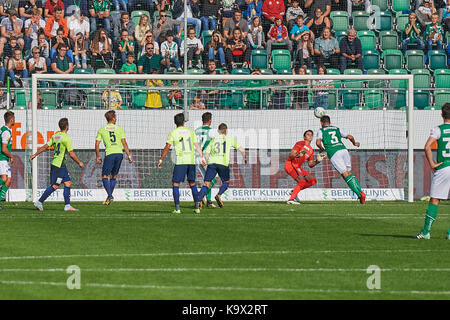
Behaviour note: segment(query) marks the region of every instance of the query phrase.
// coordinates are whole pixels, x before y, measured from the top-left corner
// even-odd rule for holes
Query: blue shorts
[[[228,166],[226,166],[218,164],[209,164],[207,168],[205,176],[204,181],[212,181],[215,177],[217,173],[222,181],[222,182],[231,180],[230,179],[230,171]]]
[[[111,154],[105,157],[103,163],[102,172],[102,176],[117,175],[119,171],[123,158],[123,154],[115,153],[116,154]]]
[[[195,182],[196,178],[196,167],[193,163],[192,165],[188,164],[190,165],[175,165],[173,172],[173,175],[172,182],[175,183],[185,182],[185,178],[187,175],[187,181],[190,182]]]
[[[69,173],[66,167],[63,167],[59,168],[53,165],[51,165],[50,176],[50,181],[51,185],[57,185],[59,186],[60,184],[71,180]]]

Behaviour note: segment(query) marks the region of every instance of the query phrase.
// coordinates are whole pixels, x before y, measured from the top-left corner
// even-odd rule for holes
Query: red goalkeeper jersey
[[[305,151],[307,153],[303,156],[298,158],[291,159],[293,160],[288,159],[286,162],[291,162],[292,165],[297,168],[300,168],[304,162],[308,160],[313,159],[313,149],[309,144],[309,146],[305,144],[305,141],[298,141],[294,146],[292,150],[295,150],[297,154],[301,151]]]

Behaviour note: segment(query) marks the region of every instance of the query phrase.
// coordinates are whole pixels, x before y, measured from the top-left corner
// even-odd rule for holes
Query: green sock
[[[208,189],[206,197],[207,201],[211,201],[211,190],[216,182],[216,178],[214,178],[211,182],[211,183]]]
[[[361,191],[362,191],[358,180],[357,179],[354,175],[355,174],[351,174],[344,178],[344,179],[349,187],[358,197],[358,199],[361,195]]]
[[[430,202],[426,211],[425,222],[424,227],[422,231],[423,234],[426,234],[430,232],[431,227],[435,220],[437,216],[438,210],[438,205],[433,204]]]
[[[0,178],[0,188],[3,184],[4,186],[5,181],[4,180]]]
[[[4,199],[9,188],[10,187],[5,186],[7,185],[2,185],[0,191],[0,201],[2,201]]]

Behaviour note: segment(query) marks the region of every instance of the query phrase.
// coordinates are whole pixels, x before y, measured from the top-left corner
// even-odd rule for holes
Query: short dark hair
[[[180,126],[184,124],[185,120],[184,113],[179,113],[174,116],[174,121],[177,126]]]
[[[5,124],[9,123],[14,116],[14,113],[12,111],[8,111],[4,114],[4,118]]]
[[[68,124],[68,119],[66,118],[61,118],[58,123],[58,125],[60,129],[61,130],[65,130],[68,126],[69,122]]]
[[[326,116],[322,116],[320,119],[320,122],[323,123],[330,123],[331,121],[329,116],[325,115]]]
[[[130,16],[130,13],[126,11],[123,11],[121,14],[121,18],[125,16]]]
[[[111,111],[107,111],[104,116],[105,116],[106,120],[109,122],[116,117],[115,111],[113,110],[109,110]]]
[[[446,102],[442,108],[442,115],[444,118],[445,119],[449,119],[450,121],[450,104],[448,101],[447,104]]]
[[[207,123],[208,122],[212,119],[212,114],[210,112],[206,112],[202,114],[202,120],[203,124]]]
[[[313,130],[309,129],[305,131],[303,135],[304,138],[308,132],[309,132],[314,135],[314,134]]]
[[[135,56],[134,52],[130,51],[128,53],[127,51],[126,57],[132,56],[135,57]]]
[[[55,12],[58,11],[58,12],[63,10],[62,9],[62,8],[58,6],[56,6],[54,10]]]
[[[227,125],[225,123],[221,123],[218,128],[220,131],[225,130],[223,129],[227,129]]]

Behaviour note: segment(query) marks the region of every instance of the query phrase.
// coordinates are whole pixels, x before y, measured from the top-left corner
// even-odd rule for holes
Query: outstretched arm
[[[360,143],[356,141],[355,140],[353,136],[351,135],[347,135],[345,138],[351,141],[354,146],[359,147],[360,145]]]
[[[324,151],[325,151],[325,150],[322,145],[322,139],[318,138],[320,139],[316,139],[316,144],[319,149],[319,151],[320,153]]]
[[[48,144],[45,144],[39,148],[36,153],[31,156],[30,157],[30,161],[34,159],[36,157],[41,153],[45,151],[49,148]]]
[[[246,155],[246,153],[245,149],[241,146],[239,146],[238,150],[242,153],[244,161],[244,164],[247,164],[248,162]]]
[[[71,152],[68,152],[69,155],[82,169],[84,166],[83,162],[80,161],[76,155],[74,151],[69,151]]]

